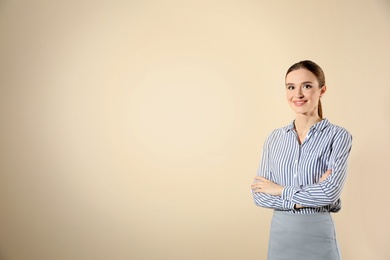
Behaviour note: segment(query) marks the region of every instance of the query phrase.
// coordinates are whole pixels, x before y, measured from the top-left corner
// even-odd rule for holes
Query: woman
[[[321,68],[314,62],[306,60],[292,65],[287,71],[285,79],[287,101],[295,114],[295,120],[288,126],[274,130],[267,139],[264,145],[262,157],[257,176],[251,187],[253,192],[254,201],[257,206],[274,209],[271,227],[268,255],[268,260],[280,260],[284,259],[293,260],[336,260],[340,259],[333,223],[330,212],[338,212],[341,208],[340,195],[346,178],[347,166],[347,160],[352,146],[352,138],[349,132],[343,128],[332,124],[326,119],[322,118],[321,96],[326,92],[325,77]]]

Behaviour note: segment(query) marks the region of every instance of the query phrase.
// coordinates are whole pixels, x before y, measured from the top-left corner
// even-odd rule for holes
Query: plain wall
[[[248,0],[86,1],[2,1],[0,7],[0,258],[5,260],[132,259],[136,260],[223,259],[266,259],[271,211],[254,206],[250,191],[250,185],[256,173],[264,140],[273,129],[289,124],[294,117],[285,100],[284,75],[290,64],[309,58],[323,67],[327,78],[328,91],[323,99],[324,114],[331,122],[344,126],[352,133],[354,140],[349,162],[349,175],[342,195],[343,205],[341,212],[333,215],[343,259],[363,260],[370,259],[381,260],[390,259],[388,201],[390,129],[389,113],[390,5],[388,1],[317,1],[305,0],[253,1]]]

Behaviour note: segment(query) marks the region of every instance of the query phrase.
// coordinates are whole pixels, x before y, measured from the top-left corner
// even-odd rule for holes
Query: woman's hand
[[[319,181],[319,183],[320,183],[326,180],[330,175],[332,171],[331,169],[330,169],[326,171],[321,177]]]
[[[265,178],[260,176],[256,176],[255,179],[254,183],[251,186],[252,190],[255,192],[259,192],[275,196],[281,196],[284,186],[279,185]]]

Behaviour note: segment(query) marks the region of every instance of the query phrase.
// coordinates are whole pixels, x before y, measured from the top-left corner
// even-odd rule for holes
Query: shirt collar
[[[315,124],[312,126],[311,127],[309,131],[313,131],[311,130],[317,131],[321,131],[327,127],[330,124],[327,118],[324,118],[319,122]],[[294,120],[285,128],[286,132],[288,132],[294,130],[295,128],[294,124],[295,120]]]

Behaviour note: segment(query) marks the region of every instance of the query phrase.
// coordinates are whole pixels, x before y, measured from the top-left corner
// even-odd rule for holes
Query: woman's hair
[[[317,79],[320,88],[324,86],[325,84],[325,76],[323,71],[320,66],[313,62],[313,61],[308,60],[304,60],[294,64],[287,70],[286,77],[291,72],[300,69],[305,69],[309,71],[314,74]],[[322,107],[321,102],[319,99],[318,108],[318,114],[321,119],[323,118]]]

